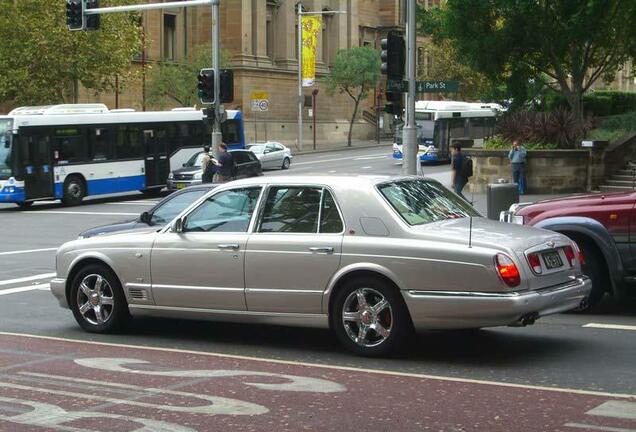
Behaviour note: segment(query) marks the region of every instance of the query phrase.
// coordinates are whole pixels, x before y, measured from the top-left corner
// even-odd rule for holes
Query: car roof
[[[423,177],[411,176],[394,177],[386,175],[353,175],[345,176],[341,175],[337,176],[324,174],[326,175],[288,175],[278,176],[256,177],[232,181],[229,185],[260,185],[267,184],[271,185],[290,184],[316,184],[325,185],[337,189],[345,185],[348,187],[372,187],[381,183],[412,179],[423,179]]]

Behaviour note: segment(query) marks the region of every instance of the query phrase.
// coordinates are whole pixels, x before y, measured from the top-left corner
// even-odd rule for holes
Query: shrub
[[[490,138],[485,141],[484,146],[487,149],[500,149],[509,150],[512,146],[512,142],[507,140],[500,136],[497,135],[491,138]],[[557,148],[556,144],[548,143],[522,143],[524,147],[528,150],[542,150],[555,149]]]
[[[636,111],[632,111],[621,115],[611,116],[604,119],[598,128],[591,131],[588,137],[591,139],[598,140],[613,141],[622,138],[622,137],[631,133],[636,133]]]
[[[636,111],[636,92],[627,92],[603,90],[588,92],[583,97],[583,105],[584,113],[589,116],[605,117],[606,116],[622,114],[631,111]],[[569,105],[563,95],[555,91],[545,93],[543,109],[546,111],[553,111],[559,109],[567,109]]]
[[[524,143],[551,144],[558,148],[573,148],[577,146],[579,135],[579,131],[575,117],[571,112],[563,109],[559,109],[552,112],[521,111],[509,114],[503,117],[497,122],[496,129],[496,133],[509,142],[518,139]],[[591,121],[586,121],[583,127],[583,134],[587,133],[592,127]]]

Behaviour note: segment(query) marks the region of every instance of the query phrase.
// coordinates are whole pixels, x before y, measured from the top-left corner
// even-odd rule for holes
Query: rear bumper
[[[66,279],[56,278],[50,281],[50,290],[54,297],[58,300],[60,307],[68,309],[69,307],[68,302],[66,296]]]
[[[403,291],[403,296],[411,315],[414,326],[418,329],[448,329],[471,328],[517,325],[526,317],[530,316],[536,318],[575,309],[589,296],[593,285],[587,276],[581,276],[568,283],[541,290],[526,292],[494,293],[464,292],[444,292],[411,290]]]

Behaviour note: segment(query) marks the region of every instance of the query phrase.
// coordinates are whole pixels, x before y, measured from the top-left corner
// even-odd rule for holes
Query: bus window
[[[113,142],[113,132],[112,128],[98,127],[89,131],[90,150],[91,148],[90,158],[95,161],[109,160],[114,158],[114,153],[112,144]]]
[[[236,120],[227,120],[221,124],[222,139],[225,143],[229,145],[236,145],[241,143],[240,132],[240,121]]]
[[[119,126],[117,129],[117,138],[116,142],[115,155],[117,159],[128,159],[141,158],[144,153],[143,143],[141,133],[141,128],[137,126]]]
[[[79,128],[67,128],[59,128],[54,130],[54,147],[58,163],[72,163],[85,162],[88,158],[88,151],[85,140],[85,131]]]

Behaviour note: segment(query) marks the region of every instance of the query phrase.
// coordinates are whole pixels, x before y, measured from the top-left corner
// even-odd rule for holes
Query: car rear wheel
[[[330,316],[331,326],[341,343],[348,349],[358,355],[373,357],[384,356],[398,351],[412,332],[412,327],[408,310],[399,292],[387,283],[379,279],[368,277],[353,280],[345,284],[336,294]]]
[[[291,162],[289,158],[285,157],[283,161],[282,168],[284,170],[286,170],[290,168],[290,166]]]
[[[106,266],[98,264],[91,264],[79,271],[72,281],[69,303],[76,320],[84,330],[94,333],[113,333],[123,330],[130,319],[127,303],[119,281],[115,274]]]
[[[33,201],[23,201],[25,202],[20,202],[16,204],[21,208],[28,208],[32,206],[33,205]]]
[[[76,176],[69,176],[65,181],[63,187],[63,192],[62,203],[67,206],[75,206],[81,204],[82,201],[86,194],[86,189],[84,181],[80,177]]]

